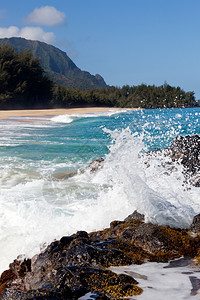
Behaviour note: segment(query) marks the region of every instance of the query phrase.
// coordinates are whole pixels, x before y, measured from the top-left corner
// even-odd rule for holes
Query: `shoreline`
[[[122,108],[102,107],[81,107],[79,108],[71,108],[45,109],[24,110],[0,110],[0,120],[6,119],[14,117],[39,117],[52,116],[63,115],[68,114],[66,115],[79,114],[91,113],[102,112],[111,111],[130,110],[134,110],[136,109],[126,108]]]

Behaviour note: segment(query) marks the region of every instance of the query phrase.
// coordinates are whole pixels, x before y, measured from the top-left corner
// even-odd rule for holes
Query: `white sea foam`
[[[69,123],[73,122],[74,118],[74,116],[72,115],[57,115],[59,116],[52,117],[51,120],[52,122],[61,123]]]
[[[144,163],[145,157],[137,157],[143,148],[142,137],[137,137],[137,133],[132,134],[129,128],[121,131],[116,130],[114,131],[104,130],[110,133],[113,139],[113,143],[110,148],[110,153],[108,154],[104,163],[104,168],[95,175],[93,180],[103,183],[107,183],[111,186],[109,198],[113,205],[119,202],[121,206],[118,213],[117,218],[124,217],[126,213],[136,209],[141,213],[145,214],[147,221],[160,224],[182,227],[188,226],[191,222],[194,215],[199,212],[200,208],[199,201],[199,189],[191,186],[191,190],[186,190],[183,186],[183,177],[180,165],[176,165],[176,171],[169,173],[166,169],[164,162],[167,158],[164,156],[152,157],[148,169]]]
[[[185,227],[191,223],[192,217],[200,211],[200,193],[198,188],[193,187],[187,190],[183,185],[183,179],[180,165],[176,165],[176,169],[172,172],[166,168],[164,163],[167,158],[161,155],[155,155],[149,158],[140,155],[144,148],[143,140],[144,136],[137,133],[132,133],[129,128],[111,131],[105,128],[104,133],[112,137],[112,143],[103,163],[103,168],[92,174],[88,168],[85,173],[80,172],[75,176],[68,179],[58,180],[54,178],[55,172],[63,171],[72,165],[67,163],[57,164],[56,161],[48,162],[43,161],[29,162],[29,165],[19,159],[15,161],[11,158],[6,161],[2,161],[3,170],[0,177],[0,242],[1,246],[0,253],[1,258],[0,272],[6,269],[11,261],[19,254],[24,254],[30,257],[40,251],[40,247],[45,243],[49,243],[55,238],[59,238],[64,235],[71,234],[78,230],[85,230],[89,231],[96,230],[109,226],[110,222],[116,219],[122,220],[136,209],[141,213],[145,214],[146,220],[155,223]]]
[[[189,300],[187,299],[199,300],[199,295],[200,291],[192,292],[193,288],[189,278],[193,277],[199,281],[200,279],[199,268],[194,266],[190,266],[168,267],[170,265],[167,263],[145,263],[141,265],[136,265],[117,267],[110,267],[111,270],[118,274],[124,274],[132,276],[139,282],[139,286],[143,289],[143,293],[139,296],[130,297],[133,299],[144,300],[161,300],[167,300],[175,298],[177,300]],[[199,287],[198,282],[197,285]]]
[[[74,116],[79,117],[85,118],[90,117],[96,117],[107,116],[111,116],[116,114],[123,113],[130,111],[129,109],[119,109],[121,110],[114,109],[110,109],[110,110],[102,112],[85,113],[81,114],[74,114]]]
[[[105,116],[109,117],[110,116],[121,113],[124,113],[130,110],[126,109],[122,110],[111,109],[110,110],[102,112],[84,113],[77,114],[73,114],[67,115],[69,114],[64,115],[60,115],[52,117],[51,120],[52,122],[61,123],[70,123],[74,121],[75,119],[80,118],[92,118]]]

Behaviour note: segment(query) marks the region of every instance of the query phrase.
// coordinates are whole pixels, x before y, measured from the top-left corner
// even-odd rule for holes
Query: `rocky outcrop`
[[[179,136],[174,139],[171,144],[170,149],[171,153],[170,153],[172,160],[174,160],[178,161],[183,165],[184,169],[184,174],[186,178],[190,181],[190,183],[198,187],[200,186],[200,136],[198,135],[189,135],[185,136]]]
[[[118,220],[111,222],[110,227],[100,231],[89,233],[83,231],[79,231],[74,235],[62,237],[59,241],[54,241],[41,253],[30,259],[25,259],[19,258],[9,265],[9,269],[3,272],[0,278],[0,300],[48,299],[77,299],[89,292],[95,293],[97,299],[121,299],[142,293],[142,290],[137,284],[135,279],[127,275],[117,274],[109,270],[108,267],[113,266],[136,264],[140,264],[147,261],[165,262],[180,257],[195,258],[200,264],[200,214],[194,217],[193,222],[188,230],[166,227],[144,222],[145,216],[135,211],[122,221]],[[186,181],[196,186],[200,186],[200,157],[199,153],[200,147],[200,138],[197,134],[193,136],[176,137],[169,148],[164,150],[165,155],[169,157],[168,165],[170,172],[173,172],[173,162],[183,165],[183,171]],[[93,161],[87,169],[92,173],[103,167],[103,159]],[[162,155],[162,151],[156,151],[148,153],[147,157],[160,154]]]
[[[17,290],[11,287],[6,289],[2,295],[1,299],[71,299],[77,299],[85,294],[91,289],[99,298],[97,299],[111,299],[109,298],[119,299],[123,297],[141,293],[141,289],[136,286],[136,281],[131,277],[127,275],[118,275],[109,270],[105,270],[101,268],[88,267],[70,266],[64,267],[63,267],[51,273],[48,279],[43,279],[42,281],[43,285],[38,282],[34,285],[39,287],[26,292],[21,290]]]
[[[102,168],[103,166],[104,159],[103,158],[99,158],[99,159],[94,160],[89,164],[88,168],[90,169],[90,173],[93,173]]]
[[[193,221],[190,227],[191,231],[195,233],[199,233],[200,235],[200,214],[199,214],[195,216],[194,215]]]
[[[177,169],[177,165],[174,163],[177,163],[183,166],[183,173],[185,178],[185,182],[189,183],[197,187],[200,186],[200,135],[188,135],[186,136],[179,136],[174,139],[169,147],[164,149],[165,150],[155,149],[142,155],[145,159],[144,162],[147,168],[151,164],[150,160],[152,156],[156,156],[161,155],[159,162],[165,169],[166,167],[166,172],[172,172]],[[104,164],[104,158],[100,158],[95,160],[94,160],[85,168],[81,168],[81,169],[63,173],[53,174],[52,179],[57,180],[65,180],[78,174],[83,173],[89,170],[90,173],[93,173],[103,168]],[[167,161],[163,160],[163,155],[169,159]]]
[[[120,299],[139,294],[143,291],[137,285],[136,280],[127,275],[118,275],[107,269],[110,266],[114,266],[134,264],[140,264],[146,260],[153,261],[165,261],[182,256],[193,257],[198,255],[200,247],[200,238],[197,236],[191,236],[190,230],[185,230],[175,229],[144,222],[144,215],[135,212],[122,221],[115,221],[111,222],[110,227],[100,231],[88,233],[84,231],[80,231],[71,236],[64,236],[59,241],[55,241],[48,246],[44,252],[30,259],[17,259],[9,265],[9,269],[2,274],[0,280],[0,288],[1,300],[14,299],[22,300],[27,299],[77,299],[89,292],[96,293],[96,299]]]
[[[174,171],[177,171],[177,166],[180,165],[182,166],[182,172],[185,178],[183,184],[187,184],[195,186],[200,187],[200,135],[188,135],[186,136],[178,136],[174,139],[169,147],[162,150],[158,149],[155,149],[143,155],[144,159],[144,163],[147,168],[151,165],[151,159],[155,157],[159,158],[158,162],[165,170],[166,174],[169,174]]]
[[[179,136],[174,139],[171,144],[170,148],[172,153],[171,155],[173,159],[181,159],[181,163],[186,167],[187,167],[189,171],[193,173],[199,170],[200,168],[200,156],[199,158],[200,150],[200,136],[198,135],[188,135],[186,136]]]

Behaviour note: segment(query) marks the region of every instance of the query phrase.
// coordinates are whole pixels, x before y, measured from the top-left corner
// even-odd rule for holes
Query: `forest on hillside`
[[[33,58],[32,54],[28,51],[23,51],[17,54],[14,49],[7,45],[0,46],[0,109],[7,109],[41,107],[46,106],[46,103],[48,103],[52,96],[53,85],[53,81],[45,75],[43,70],[38,59]]]
[[[0,47],[0,109],[13,109],[48,108],[57,107],[61,108],[84,106],[107,106],[112,107],[139,108],[163,108],[190,107],[197,106],[193,92],[186,92],[179,87],[173,87],[166,83],[160,86],[142,84],[138,86],[132,86],[126,85],[121,88],[112,86],[110,87],[94,89],[78,89],[55,85],[52,79],[47,76],[42,68],[38,59],[33,57],[30,51],[24,51],[16,53],[14,49],[6,44]]]
[[[35,40],[28,40],[23,38],[17,37],[8,38],[0,39],[0,45],[9,45],[18,53],[28,49],[32,54],[34,58],[38,58],[40,62],[41,66],[44,70],[47,76],[54,80],[56,85],[63,85],[67,87],[74,88],[84,89],[99,88],[103,88],[107,86],[104,80],[99,74],[93,75],[86,71],[84,71],[77,67],[76,65],[69,57],[65,52],[51,45]]]

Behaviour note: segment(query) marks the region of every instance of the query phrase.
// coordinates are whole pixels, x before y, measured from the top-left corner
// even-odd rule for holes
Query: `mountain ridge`
[[[104,80],[99,74],[93,75],[86,71],[83,71],[79,68],[76,65],[67,55],[65,52],[54,46],[46,43],[35,40],[28,40],[23,38],[15,37],[10,38],[6,38],[0,39],[0,45],[4,44],[8,44],[15,49],[16,52],[20,52],[26,50],[30,50],[34,57],[37,57],[40,61],[42,67],[47,75],[53,79],[57,84],[72,88],[88,89],[99,88],[103,88],[107,87],[107,86]]]

